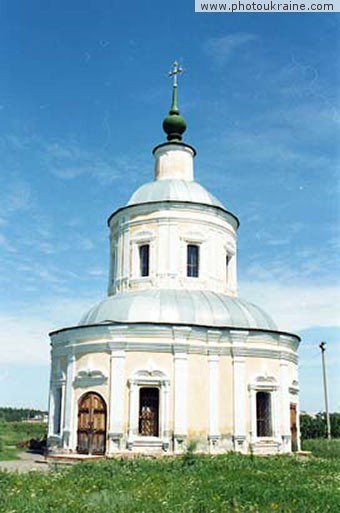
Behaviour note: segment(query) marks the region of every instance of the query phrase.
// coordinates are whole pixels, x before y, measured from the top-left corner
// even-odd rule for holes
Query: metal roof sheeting
[[[190,181],[175,179],[166,179],[164,180],[159,180],[144,184],[134,192],[128,203],[128,206],[138,204],[159,201],[182,201],[206,204],[219,207],[224,208],[223,204],[198,183],[194,181]]]
[[[146,290],[121,293],[108,297],[90,309],[82,318],[79,325],[86,325],[107,322],[144,322],[195,325],[218,327],[229,326],[227,327],[277,330],[277,326],[270,317],[259,307],[244,300],[226,295],[204,290],[192,290],[161,289],[157,290]]]

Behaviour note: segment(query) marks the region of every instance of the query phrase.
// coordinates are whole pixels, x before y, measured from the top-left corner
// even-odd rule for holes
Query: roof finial
[[[180,115],[178,107],[178,74],[183,73],[183,68],[175,61],[172,68],[168,73],[168,76],[173,77],[172,100],[170,111],[168,116],[164,119],[163,124],[163,128],[167,135],[167,139],[174,142],[181,141],[182,135],[186,129],[186,120]]]
[[[177,75],[180,73],[182,73],[184,71],[182,67],[180,66],[179,65],[177,61],[176,60],[173,64],[173,69],[168,72],[168,76],[173,76],[173,87],[177,87],[178,83]]]

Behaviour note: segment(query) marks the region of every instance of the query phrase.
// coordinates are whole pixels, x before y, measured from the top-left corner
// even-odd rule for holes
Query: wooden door
[[[77,452],[84,454],[105,454],[106,438],[106,406],[104,401],[97,393],[86,393],[80,400],[78,414],[78,437]]]
[[[296,450],[297,442],[297,413],[296,404],[292,403],[290,405],[290,424],[291,434],[292,450]]]
[[[159,437],[159,388],[141,388],[140,391],[139,423],[139,434],[143,436],[150,436]]]

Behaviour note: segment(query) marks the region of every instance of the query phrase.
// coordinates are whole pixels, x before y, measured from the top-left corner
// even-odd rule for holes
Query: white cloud
[[[26,181],[19,179],[15,179],[11,181],[7,181],[7,184],[1,192],[0,199],[4,215],[22,211],[29,210],[34,204],[33,193],[30,185]]]
[[[281,330],[292,331],[299,331],[315,327],[319,327],[340,326],[339,303],[340,305],[340,293],[339,288],[335,285],[304,285],[297,283],[295,285],[289,284],[285,285],[276,281],[241,281],[239,288],[239,295],[263,308],[271,315]]]
[[[206,54],[210,56],[216,63],[220,65],[224,65],[233,55],[239,48],[247,43],[257,40],[257,36],[253,34],[238,32],[240,33],[235,33],[225,36],[220,37],[212,38],[206,41],[203,48]]]
[[[83,149],[75,144],[66,141],[62,142],[49,144],[42,144],[41,152],[48,168],[53,175],[61,179],[70,180],[83,176],[89,176],[95,179],[103,185],[114,182],[118,179],[131,179],[136,171],[140,169],[140,162],[135,158],[123,156],[107,159],[98,156],[96,152]]]
[[[52,297],[45,300],[41,299],[40,304],[22,306],[18,307],[18,311],[10,314],[2,314],[0,317],[0,345],[1,349],[0,358],[0,363],[32,363],[36,364],[49,362],[50,356],[49,340],[48,333],[54,330],[67,326],[73,326],[77,324],[82,315],[93,303],[93,301],[82,299],[65,299],[58,297]]]

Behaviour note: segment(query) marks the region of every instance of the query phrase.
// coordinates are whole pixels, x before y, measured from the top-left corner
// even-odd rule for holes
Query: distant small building
[[[240,222],[224,205],[193,179],[195,149],[181,140],[187,124],[179,112],[177,102],[177,83],[175,79],[171,109],[163,124],[168,139],[154,148],[155,180],[139,188],[125,205],[112,214],[108,221],[110,232],[110,263],[108,296],[84,315],[78,325],[51,332],[52,355],[48,440],[50,451],[91,454],[110,454],[129,451],[183,452],[191,441],[196,441],[198,450],[209,452],[235,451],[261,453],[286,453],[299,446],[299,419],[297,354],[300,338],[296,335],[280,331],[269,315],[260,308],[237,297],[237,230]],[[180,70],[175,66],[173,73],[175,77]]]
[[[40,413],[42,414],[37,414],[27,419],[23,419],[22,422],[35,423],[48,423],[48,414]]]

